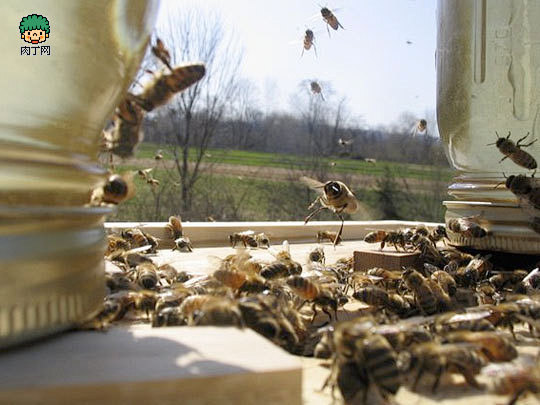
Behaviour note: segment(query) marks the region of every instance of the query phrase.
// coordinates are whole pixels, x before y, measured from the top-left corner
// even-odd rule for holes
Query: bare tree
[[[226,117],[232,100],[236,97],[239,88],[238,69],[242,56],[242,52],[235,37],[231,34],[225,32],[220,17],[216,14],[205,12],[197,8],[187,9],[183,7],[170,11],[167,25],[157,33],[168,46],[171,52],[171,59],[174,65],[189,61],[203,61],[206,65],[206,77],[175,98],[167,108],[164,117],[174,124],[165,138],[166,146],[173,156],[177,175],[179,179],[183,214],[191,212],[194,187],[202,172],[202,163],[211,141],[218,133],[220,125]]]

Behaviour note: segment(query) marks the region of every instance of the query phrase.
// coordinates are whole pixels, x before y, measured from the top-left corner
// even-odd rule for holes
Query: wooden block
[[[116,327],[106,332],[73,332],[29,346],[4,352],[0,357],[0,404],[68,403],[103,404],[131,403],[190,404],[284,403],[301,404],[302,371],[300,361],[249,329],[206,327],[181,327],[151,328],[147,324],[127,327]]]
[[[372,250],[366,248],[358,251],[354,251],[354,271],[364,271],[375,267],[379,267],[391,270],[401,270],[403,266],[417,267],[417,266],[421,265],[420,252],[403,252]]]

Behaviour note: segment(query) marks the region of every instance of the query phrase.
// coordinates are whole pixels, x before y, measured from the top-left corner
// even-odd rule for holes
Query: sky
[[[260,89],[260,104],[267,110],[291,111],[294,107],[290,100],[302,80],[313,79],[330,84],[337,98],[346,97],[349,113],[362,120],[367,126],[387,125],[398,119],[401,112],[408,111],[422,117],[435,110],[436,0],[336,0],[320,3],[310,0],[162,0],[157,25],[167,20],[168,10],[196,5],[220,13],[227,31],[232,31],[239,39],[245,53],[240,74],[249,79]],[[320,12],[321,6],[330,7],[344,28],[328,33]],[[311,49],[301,57],[303,35],[307,27],[314,31],[317,57]]]

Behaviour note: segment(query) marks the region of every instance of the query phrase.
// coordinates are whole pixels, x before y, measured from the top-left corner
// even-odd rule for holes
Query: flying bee
[[[352,145],[354,141],[355,140],[351,139],[346,140],[342,138],[339,138],[338,141],[338,145],[344,147]]]
[[[190,240],[186,235],[175,240],[175,245],[173,249],[171,250],[177,250],[181,252],[192,252],[193,248],[192,244]]]
[[[315,81],[311,81],[310,84],[311,93],[320,95],[321,99],[324,101],[325,101],[324,94],[323,96],[322,89],[319,83]]]
[[[477,345],[481,351],[490,362],[502,362],[511,361],[519,355],[514,344],[506,337],[495,332],[487,331],[481,332],[459,331],[447,334],[443,337],[444,342],[454,343],[465,342]]]
[[[324,240],[328,240],[334,244],[335,245],[340,244],[341,242],[341,237],[337,232],[329,231],[318,231],[317,234],[317,242],[320,243],[324,241]]]
[[[131,173],[125,173],[121,175],[117,174],[113,174],[109,176],[104,186],[93,190],[90,205],[111,204],[119,204],[133,197],[135,193],[135,186],[133,182],[133,177]]]
[[[312,30],[308,29],[306,29],[303,40],[303,44],[302,55],[303,56],[304,51],[310,50],[312,46],[313,47],[315,52],[316,57],[317,55],[316,47],[314,41],[314,34]]]
[[[144,115],[144,111],[138,104],[134,102],[129,94],[117,107],[114,114],[112,127],[102,132],[103,143],[106,150],[122,158],[126,158],[132,156],[136,147],[143,139],[142,124]]]
[[[113,120],[113,125],[111,129],[102,133],[105,149],[123,158],[132,156],[136,147],[143,140],[142,124],[145,113],[165,104],[177,93],[184,90],[199,81],[205,74],[205,66],[201,63],[194,63],[182,65],[171,69],[170,62],[170,55],[162,41],[158,39],[152,49],[152,53],[168,67],[170,73],[159,73],[141,94],[135,95],[129,92],[117,108]]]
[[[156,151],[156,152],[154,156],[154,158],[156,161],[164,159],[163,158],[163,154],[161,150],[160,150]]]
[[[229,239],[232,249],[236,247],[237,243],[242,243],[245,248],[249,247],[258,247],[257,239],[256,241],[254,231],[249,230],[245,231],[236,233],[229,235]]]
[[[305,218],[305,224],[315,215],[323,209],[328,209],[335,213],[342,221],[338,235],[334,240],[334,247],[337,243],[338,239],[342,234],[344,223],[344,219],[341,213],[351,214],[355,213],[359,207],[359,203],[355,196],[345,184],[339,181],[329,181],[323,184],[313,179],[302,176],[300,180],[310,187],[320,192],[321,187],[323,189],[323,193],[317,197],[308,209],[313,208],[318,202],[320,206]]]
[[[424,119],[420,119],[417,123],[413,128],[411,132],[413,137],[417,135],[418,134],[426,134],[427,130],[427,121]]]
[[[487,145],[495,145],[504,156],[500,161],[501,162],[508,158],[510,158],[513,162],[522,167],[532,170],[537,168],[537,163],[533,156],[522,149],[531,145],[538,140],[536,138],[527,144],[521,144],[521,142],[527,138],[531,133],[527,133],[523,138],[520,138],[515,144],[510,138],[511,132],[509,131],[506,138],[502,137],[496,132],[497,138],[497,142]]]
[[[328,26],[329,26],[334,30],[338,30],[339,26],[343,29],[344,29],[342,25],[339,22],[337,18],[333,13],[331,10],[326,7],[322,7],[320,11],[323,19],[326,22],[328,34],[330,35],[330,30],[329,32]]]
[[[132,100],[138,104],[143,109],[148,112],[160,106],[164,105],[177,93],[183,91],[203,78],[205,74],[205,65],[201,63],[191,63],[178,66],[174,68],[168,73],[164,73],[158,74],[150,85],[143,90],[142,94],[138,95],[132,95]]]
[[[415,391],[418,383],[422,375],[427,372],[435,376],[435,380],[432,386],[432,392],[435,392],[439,384],[441,376],[443,372],[456,372],[462,374],[468,384],[473,387],[480,389],[481,385],[477,381],[475,377],[487,363],[481,352],[477,351],[473,345],[467,344],[446,344],[440,345],[433,342],[416,344],[412,346],[409,352],[404,352],[399,356],[403,358],[402,364],[406,364],[403,371],[417,371],[413,385],[411,390]]]
[[[183,229],[182,225],[181,218],[180,216],[170,216],[168,222],[166,226],[167,231],[168,230],[170,238],[174,240],[175,240],[182,237],[183,235]]]
[[[299,276],[291,276],[286,280],[286,284],[304,301],[299,307],[298,310],[307,302],[311,302],[312,304],[313,317],[311,321],[313,322],[317,313],[316,306],[320,306],[323,312],[328,315],[331,322],[332,320],[332,316],[330,312],[328,312],[327,307],[333,310],[337,320],[337,313],[338,301],[334,293],[329,288],[303,277]]]
[[[467,217],[453,218],[447,221],[447,228],[451,231],[458,234],[468,238],[482,238],[488,235],[488,232],[478,224],[479,223],[474,222],[475,216]]]

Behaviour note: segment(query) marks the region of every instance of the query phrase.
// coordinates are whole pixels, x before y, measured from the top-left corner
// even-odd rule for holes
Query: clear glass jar
[[[2,88],[3,96],[0,100],[0,276],[0,348],[70,327],[96,310],[104,296],[103,254],[105,246],[103,220],[110,209],[84,207],[89,200],[91,190],[103,183],[105,172],[97,163],[101,130],[130,83],[143,57],[156,16],[158,2],[150,0],[44,0],[24,2],[9,0],[2,3],[2,13],[5,25],[16,29],[6,32],[0,44]],[[35,44],[25,42],[16,28],[29,11],[47,18],[50,28],[49,37],[43,42]]]
[[[534,254],[540,254],[540,236],[529,227],[531,216],[519,206],[517,199],[504,185],[504,175],[519,174],[532,175],[531,171],[517,165],[509,159],[499,163],[503,156],[496,146],[487,144],[497,141],[496,131],[501,136],[506,136],[510,130],[513,142],[529,133],[528,141],[540,137],[540,24],[540,2],[532,1],[482,0],[459,1],[451,0],[438,0],[438,32],[436,57],[437,71],[437,113],[439,129],[450,163],[459,171],[448,191],[457,201],[444,201],[447,208],[446,218],[477,216],[477,221],[491,232],[486,238],[466,238],[455,234],[451,234],[453,244],[475,248]],[[524,149],[540,162],[540,141]]]

